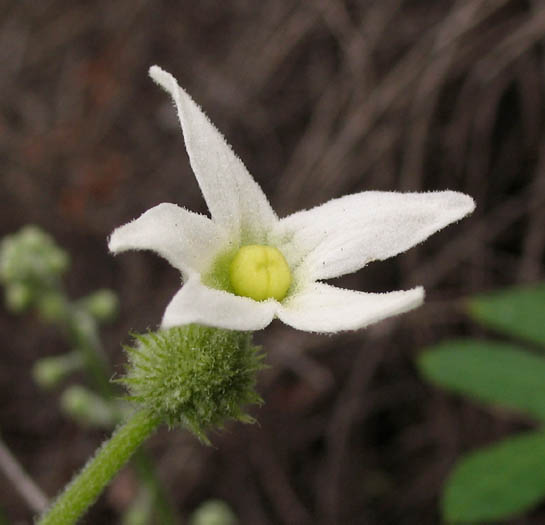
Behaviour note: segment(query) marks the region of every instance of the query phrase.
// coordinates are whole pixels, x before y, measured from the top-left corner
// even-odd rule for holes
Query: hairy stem
[[[78,519],[97,498],[114,476],[133,454],[140,445],[150,436],[162,420],[145,409],[137,412],[125,423],[117,428],[111,438],[102,445],[77,476],[70,483],[55,501],[52,506],[38,521],[38,525],[69,525],[75,523]]]
[[[70,301],[66,295],[62,292],[64,312],[62,325],[71,343],[80,353],[98,392],[107,400],[115,399],[115,394],[109,379],[111,375],[110,368],[102,347],[96,322],[86,313],[79,309]],[[168,525],[175,522],[175,513],[166,496],[161,484],[156,475],[152,463],[144,450],[140,450],[135,453],[134,462],[139,477],[145,485],[149,487],[154,497],[158,513],[164,525]]]

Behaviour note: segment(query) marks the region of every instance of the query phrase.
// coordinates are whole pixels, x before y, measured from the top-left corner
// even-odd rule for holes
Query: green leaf
[[[521,513],[539,503],[545,496],[545,432],[534,432],[504,440],[499,443],[469,454],[458,463],[447,482],[442,501],[442,511],[444,519],[449,522],[481,522],[508,518]]]
[[[510,336],[514,336],[541,345],[545,345],[545,282],[530,286],[522,286],[471,298],[468,305],[469,313],[477,322]]]
[[[545,359],[513,345],[489,341],[469,340],[448,341],[428,349],[418,357],[417,364],[422,374],[431,382],[485,403],[497,404],[534,417],[545,422]]]

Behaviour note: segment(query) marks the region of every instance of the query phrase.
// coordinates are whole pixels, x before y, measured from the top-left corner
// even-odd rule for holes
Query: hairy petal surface
[[[258,302],[248,298],[239,296],[220,290],[209,288],[202,284],[197,276],[190,279],[174,297],[166,309],[162,322],[162,327],[166,328],[193,323],[233,330],[251,331],[262,329],[271,322],[279,305],[273,300]]]
[[[402,193],[369,191],[338,198],[309,210],[300,211],[279,221],[271,237],[293,268],[301,266],[301,271],[309,280],[326,279],[357,271],[371,261],[385,259],[403,252],[424,240],[432,234],[472,212],[475,206],[472,198],[464,194],[451,191],[420,193]]]
[[[147,211],[138,218],[116,229],[110,237],[108,246],[111,252],[118,253],[129,250],[152,250],[168,260],[170,264],[185,274],[205,271],[211,263],[218,250],[227,243],[225,232],[205,216],[191,212],[173,204],[162,203]]]
[[[149,73],[152,79],[167,91],[172,97],[176,105],[190,162],[211,214],[213,221],[226,228],[237,242],[264,244],[269,229],[278,219],[262,190],[250,175],[242,162],[234,153],[224,138],[194,101],[178,84],[174,77],[157,66],[152,66]]]
[[[305,289],[284,301],[277,313],[277,317],[285,323],[299,330],[318,332],[336,332],[346,330],[354,330],[365,327],[389,317],[403,313],[415,308],[422,304],[424,297],[424,291],[421,286],[410,290],[385,293],[367,293],[343,289],[322,283],[317,282],[309,285]]]

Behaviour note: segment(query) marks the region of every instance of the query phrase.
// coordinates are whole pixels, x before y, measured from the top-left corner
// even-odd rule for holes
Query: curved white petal
[[[192,99],[178,84],[174,77],[157,66],[151,66],[149,73],[151,78],[167,91],[172,97],[176,105],[190,162],[214,221],[221,225],[239,240],[246,243],[265,243],[266,233],[278,219],[261,189],[248,172],[241,160],[236,156],[224,138]]]
[[[424,289],[420,287],[405,291],[396,291],[388,293],[367,293],[343,289],[321,283],[313,283],[283,303],[277,313],[277,317],[285,323],[297,329],[315,332],[336,332],[346,330],[356,330],[390,317],[406,312],[422,304],[424,296]]]
[[[258,302],[223,291],[210,288],[203,285],[198,278],[194,277],[190,279],[174,297],[168,306],[163,317],[162,324],[164,328],[194,323],[226,329],[248,331],[259,330],[270,324],[279,305],[273,300]]]
[[[154,251],[166,259],[176,268],[183,272],[195,272],[200,273],[207,270],[214,256],[226,246],[226,236],[222,229],[205,216],[194,213],[169,203],[162,203],[147,211],[138,218],[116,229],[109,238],[109,248],[114,254],[128,250],[150,250]]]
[[[382,260],[400,253],[423,241],[432,234],[472,212],[475,206],[473,199],[467,195],[450,191],[422,193],[402,193],[369,191],[337,198],[312,209],[298,212],[279,221],[272,236],[273,241],[284,254],[293,268],[303,263],[301,269],[310,280],[331,278],[358,270],[372,260]]]

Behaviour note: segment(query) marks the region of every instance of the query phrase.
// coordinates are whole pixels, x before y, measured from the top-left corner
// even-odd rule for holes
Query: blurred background
[[[422,347],[448,337],[477,333],[460,308],[460,300],[470,294],[543,278],[545,237],[545,140],[543,101],[545,94],[545,3],[541,0],[250,0],[182,2],[140,0],[94,1],[5,1],[0,4],[0,235],[10,234],[29,222],[41,226],[71,253],[72,266],[65,286],[74,298],[106,286],[120,294],[120,318],[103,332],[108,355],[119,375],[126,361],[120,344],[130,342],[128,332],[155,328],[179,283],[178,273],[161,258],[144,252],[111,257],[105,241],[113,229],[160,202],[174,202],[205,214],[207,210],[189,166],[179,126],[170,99],[147,78],[148,66],[156,64],[173,73],[228,138],[281,216],[348,193],[370,190],[404,191],[457,190],[474,196],[477,212],[409,252],[335,281],[338,286],[376,292],[425,285],[427,303],[416,311],[365,330],[331,337],[298,332],[277,322],[257,335],[271,367],[260,375],[259,390],[267,404],[252,411],[259,425],[230,425],[225,432],[211,436],[214,447],[205,447],[186,431],[162,429],[148,444],[160,477],[183,518],[209,497],[226,500],[243,524],[437,524],[439,489],[458,455],[530,425],[527,421],[470,404],[423,383],[413,363]],[[0,429],[3,439],[42,489],[53,497],[109,432],[82,428],[59,412],[56,393],[45,393],[34,384],[29,371],[35,358],[66,352],[64,338],[32,316],[15,316],[0,306]],[[119,513],[136,496],[134,474],[130,468],[121,473],[88,516],[87,523],[117,523]],[[1,506],[14,523],[28,523],[33,515],[14,488],[0,475]],[[545,524],[545,508],[537,509],[516,524]]]

